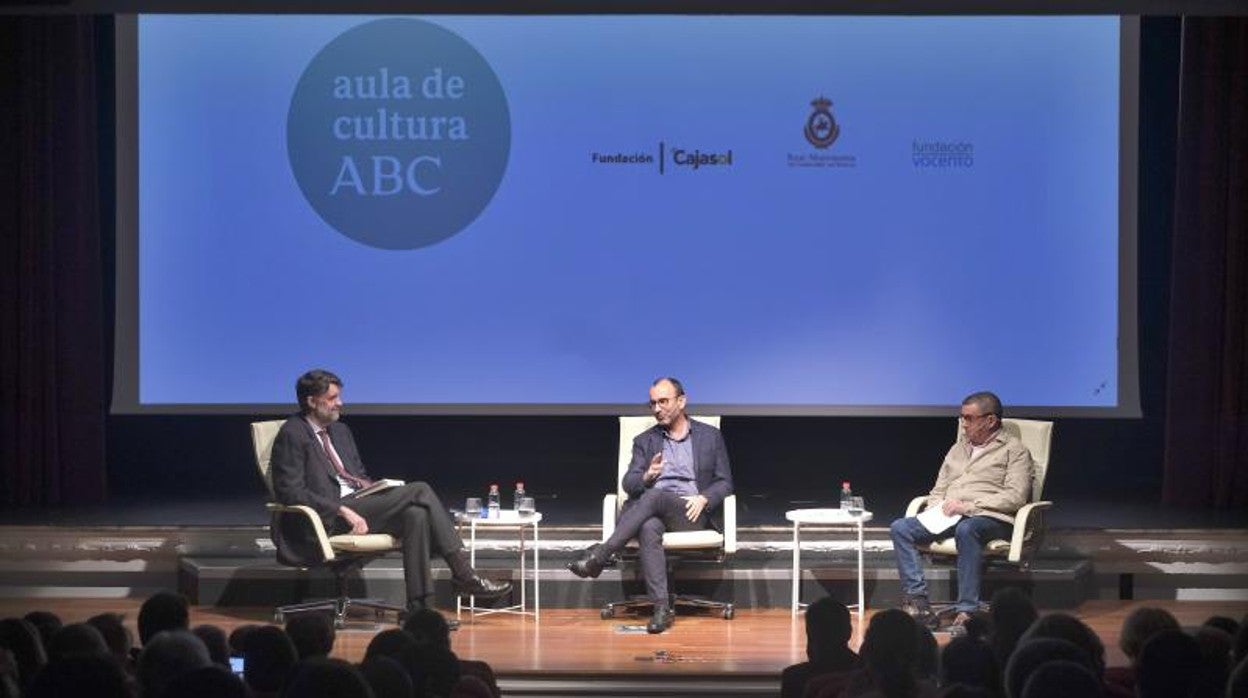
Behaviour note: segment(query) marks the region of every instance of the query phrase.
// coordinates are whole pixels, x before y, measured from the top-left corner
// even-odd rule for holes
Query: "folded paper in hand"
[[[403,486],[405,482],[401,480],[389,479],[381,479],[374,482],[368,486],[352,493],[350,496],[356,498],[363,497],[395,487]]]
[[[943,513],[943,501],[925,509],[921,512],[916,517],[925,528],[930,532],[934,534],[938,534],[943,532],[954,526],[962,518],[962,514],[947,515]]]

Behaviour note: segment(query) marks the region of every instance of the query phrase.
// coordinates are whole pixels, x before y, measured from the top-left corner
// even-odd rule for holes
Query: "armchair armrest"
[[[725,498],[723,502],[724,542],[724,552],[727,554],[734,554],[737,550],[737,499],[735,493]]]
[[[1044,510],[1052,507],[1053,501],[1037,501],[1026,504],[1017,512],[1011,538],[1008,559],[1012,563],[1019,563],[1022,558],[1022,552],[1030,529],[1041,524]]]
[[[619,504],[617,494],[608,494],[604,496],[602,506],[602,541],[606,541],[614,532]]]
[[[270,502],[265,505],[271,516],[271,536],[278,551],[279,558],[286,564],[301,566],[317,565],[335,559],[335,555],[319,516],[311,507],[300,505],[286,505]]]
[[[908,505],[905,513],[905,517],[915,517],[925,506],[927,499],[926,494],[912,499]]]

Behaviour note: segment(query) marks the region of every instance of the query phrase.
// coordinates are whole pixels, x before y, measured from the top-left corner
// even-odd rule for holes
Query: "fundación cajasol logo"
[[[287,151],[293,174],[307,201],[326,223],[352,240],[381,249],[417,249],[438,243],[465,229],[484,209],[497,191],[509,158],[511,135],[509,107],[498,76],[475,48],[453,32],[423,19],[394,18],[371,21],[347,30],[325,45],[306,67],[294,90],[287,119]]]

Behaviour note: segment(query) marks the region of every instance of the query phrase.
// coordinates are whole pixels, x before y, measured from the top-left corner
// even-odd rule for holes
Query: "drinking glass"
[[[482,509],[482,499],[478,497],[467,497],[465,505],[465,516],[469,518],[475,518],[479,517]]]
[[[854,496],[850,498],[848,510],[848,515],[855,517],[862,515],[864,510],[864,499],[860,496]]]
[[[518,513],[522,516],[529,516],[535,514],[535,499],[532,497],[521,497],[518,504]]]

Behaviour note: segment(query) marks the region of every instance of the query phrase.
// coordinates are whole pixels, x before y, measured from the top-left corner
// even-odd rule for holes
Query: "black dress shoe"
[[[462,595],[468,595],[485,598],[493,598],[502,596],[510,593],[512,589],[512,583],[508,581],[495,582],[475,574],[465,579],[452,579],[453,585],[456,592]]]
[[[659,634],[671,627],[674,622],[675,613],[672,609],[661,606],[656,606],[652,617],[648,623],[646,628],[648,633],[653,634]]]
[[[597,578],[603,570],[604,564],[595,557],[595,553],[599,546],[595,544],[583,552],[580,558],[567,565],[567,568],[577,576],[583,578]]]

